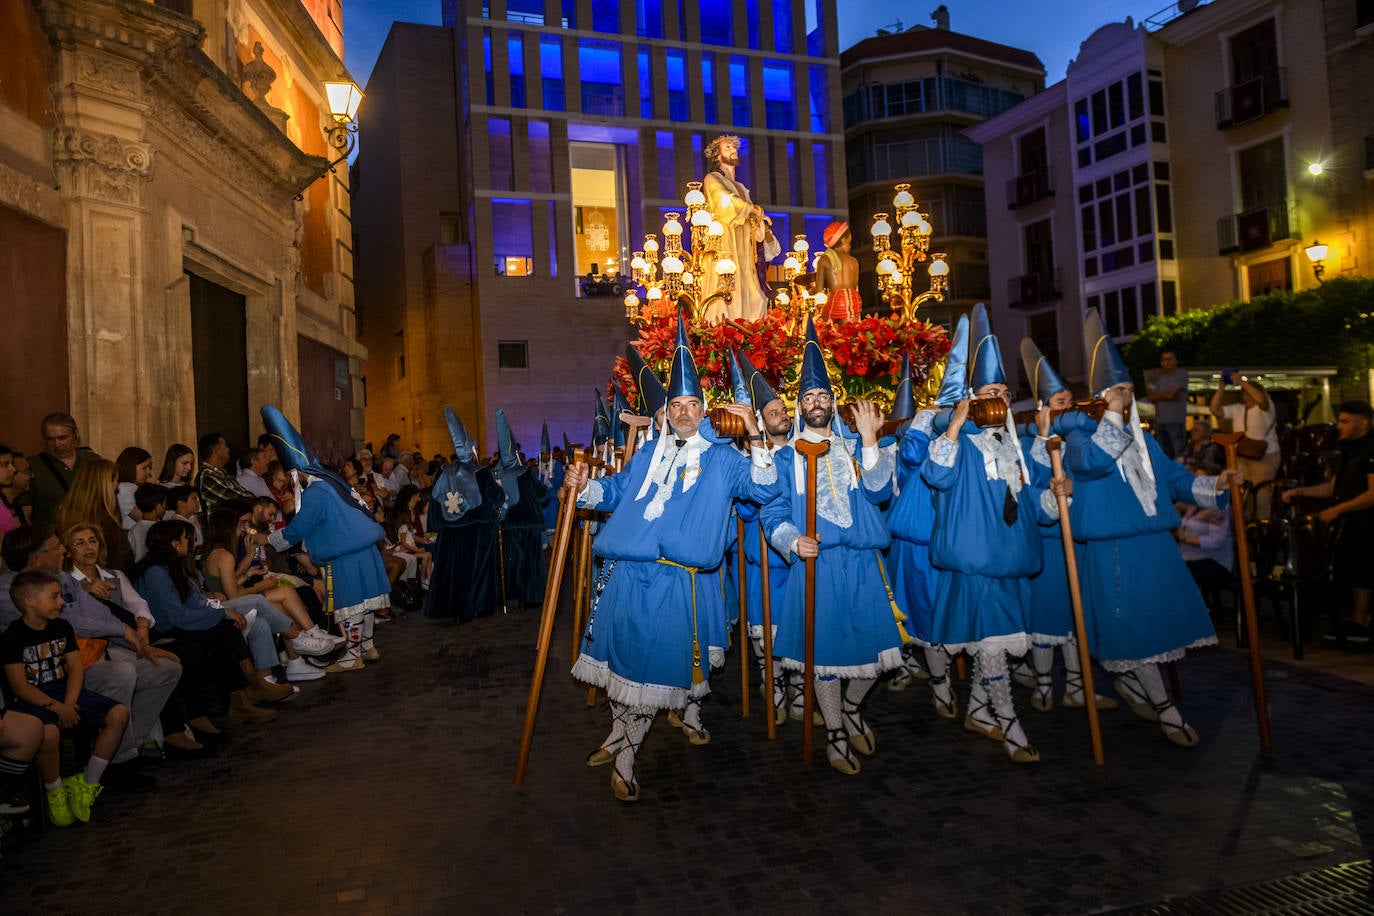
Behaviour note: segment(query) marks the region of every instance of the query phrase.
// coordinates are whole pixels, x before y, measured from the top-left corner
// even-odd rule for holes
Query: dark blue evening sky
[[[1161,0],[964,0],[945,0],[951,15],[951,29],[1037,53],[1047,71],[1047,84],[1061,79],[1068,61],[1077,55],[1080,43],[1100,25],[1132,16],[1138,21],[1172,5]],[[440,24],[440,0],[344,0],[344,28],[347,64],[355,80],[364,87],[393,20]],[[900,4],[876,4],[860,0],[837,0],[841,48],[845,48],[883,27],[894,27],[899,18],[903,26],[932,25],[928,12],[938,6],[941,0],[921,0]]]

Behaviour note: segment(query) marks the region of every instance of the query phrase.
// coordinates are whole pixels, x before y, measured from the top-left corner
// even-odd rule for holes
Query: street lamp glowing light
[[[324,84],[330,113],[335,120],[342,123],[354,123],[362,98],[362,93],[353,82],[327,82]]]
[[[1314,240],[1314,242],[1304,250],[1310,262],[1315,263],[1324,261],[1327,256],[1329,250],[1329,246],[1320,242],[1319,240]]]
[[[1307,170],[1310,175],[1314,177],[1321,176],[1324,172],[1324,163],[1320,161],[1314,161],[1307,166]]]

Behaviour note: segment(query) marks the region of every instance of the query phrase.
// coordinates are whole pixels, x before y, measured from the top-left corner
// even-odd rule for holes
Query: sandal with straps
[[[1065,692],[1061,703],[1066,708],[1085,708],[1086,704],[1084,699],[1085,687],[1081,671],[1066,670],[1066,677]],[[1114,709],[1119,705],[1115,699],[1095,693],[1096,705],[1099,710]]]
[[[1030,697],[1030,704],[1032,708],[1040,712],[1051,712],[1054,706],[1053,687],[1053,679],[1051,674],[1036,672],[1035,677],[1035,684]]]
[[[1136,689],[1139,683],[1134,674],[1129,671],[1118,676],[1113,683],[1114,690],[1127,704],[1134,714],[1147,721],[1158,721],[1158,714],[1145,695],[1143,689]]]
[[[968,709],[963,722],[964,729],[996,741],[1004,741],[1004,731],[996,721],[996,715],[990,703],[984,702],[975,704],[975,698],[970,694]],[[991,725],[980,721],[975,718],[983,709],[993,713],[994,721]]]
[[[858,753],[864,756],[872,756],[876,751],[876,737],[873,731],[864,720],[859,705],[850,701],[847,692],[850,682],[846,680],[841,683],[841,710],[844,729],[848,735],[849,745]]]
[[[934,708],[938,715],[947,719],[957,718],[958,710],[958,702],[957,697],[950,685],[948,701],[941,699],[936,688],[949,683],[948,675],[932,676],[928,679],[933,691],[932,696]]]
[[[861,766],[858,760],[851,751],[851,746],[844,729],[826,729],[827,754],[830,766],[834,769],[846,775],[855,775],[860,772]],[[832,749],[838,756],[834,756],[829,753]]]
[[[1039,762],[1040,756],[1035,748],[1029,742],[1019,743],[1011,739],[1003,738],[1003,744],[1007,752],[1010,760],[1015,763],[1022,764]]]
[[[1172,702],[1166,701],[1152,707],[1158,718],[1158,722],[1166,739],[1177,746],[1185,748],[1195,747],[1199,742],[1199,737],[1196,731],[1185,722],[1179,725],[1166,721],[1163,716],[1164,712],[1173,707]]]

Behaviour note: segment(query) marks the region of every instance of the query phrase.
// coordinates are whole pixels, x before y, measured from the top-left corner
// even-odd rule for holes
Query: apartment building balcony
[[[1054,190],[1052,176],[1047,172],[1034,171],[1023,174],[1006,182],[1007,196],[1007,209],[1017,210],[1053,196]]]
[[[1262,207],[1222,217],[1217,221],[1218,252],[1222,255],[1250,252],[1266,248],[1278,241],[1299,237],[1299,229],[1291,201],[1283,199]]]
[[[1061,268],[1053,268],[1046,271],[1034,272],[1008,279],[1008,307],[1019,309],[1028,309],[1056,302],[1062,298]]]
[[[1225,130],[1254,121],[1289,105],[1287,67],[1276,67],[1264,73],[1223,89],[1215,94],[1216,121],[1218,129]]]

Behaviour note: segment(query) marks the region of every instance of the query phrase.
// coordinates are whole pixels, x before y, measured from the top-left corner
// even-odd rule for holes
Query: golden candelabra
[[[809,270],[810,246],[804,234],[794,235],[793,248],[788,253],[783,265],[782,273],[786,288],[776,290],[773,298],[774,304],[791,314],[794,332],[798,332],[805,327],[806,318],[826,303],[827,295],[824,290],[813,292],[808,281]]]
[[[686,228],[681,218],[685,215],[677,212],[667,213],[662,229],[663,242],[661,249],[656,234],[646,234],[643,249],[634,252],[630,263],[632,288],[624,298],[627,319],[638,326],[672,312],[686,302],[693,321],[703,321],[708,305],[717,300],[731,301],[738,267],[732,259],[720,254],[724,226],[712,217],[700,181],[691,181],[684,199]],[[717,278],[716,289],[704,298],[702,280],[710,270]],[[690,245],[684,246],[684,231],[688,236]]]
[[[911,192],[909,183],[895,185],[896,195],[892,198],[899,245],[892,247],[893,224],[889,222],[887,213],[875,213],[871,232],[877,265],[878,287],[882,300],[908,320],[913,318],[920,305],[927,301],[943,301],[948,287],[949,266],[946,253],[929,253],[930,238],[933,232],[928,213],[921,212]],[[915,294],[915,280],[918,267],[928,262],[929,289]]]

